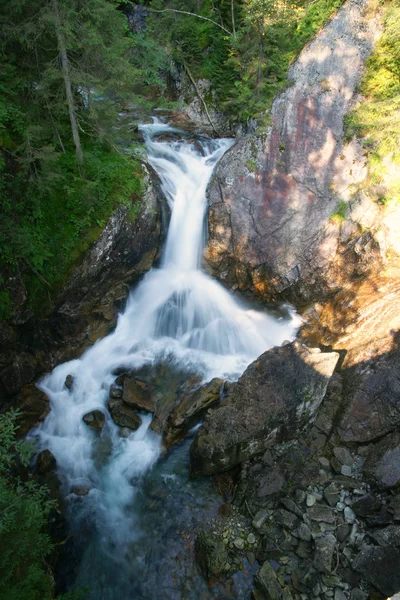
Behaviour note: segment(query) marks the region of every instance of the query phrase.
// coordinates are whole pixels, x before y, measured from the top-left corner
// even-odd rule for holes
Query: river
[[[41,449],[49,448],[56,458],[72,540],[61,555],[63,563],[59,573],[60,584],[68,589],[91,588],[86,598],[93,600],[167,600],[221,598],[247,598],[251,587],[251,571],[248,564],[236,577],[233,593],[220,584],[210,590],[193,562],[193,542],[196,529],[216,513],[222,501],[208,479],[191,481],[188,476],[190,438],[167,453],[163,451],[161,437],[149,428],[152,415],[142,414],[142,426],[126,438],[122,438],[106,407],[110,388],[121,369],[133,371],[145,368],[150,376],[158,377],[160,403],[173,373],[182,381],[196,373],[204,383],[217,376],[229,380],[237,379],[249,363],[267,349],[295,336],[299,322],[290,310],[281,316],[254,309],[240,300],[200,269],[206,233],[206,188],[216,163],[234,142],[228,139],[215,140],[202,135],[188,135],[155,118],[153,123],[142,126],[149,162],[159,175],[171,212],[167,237],[160,266],[152,269],[130,293],[125,311],[119,318],[115,331],[86,351],[81,358],[58,366],[39,383],[51,402],[51,411],[43,424],[32,433]],[[100,435],[91,430],[82,420],[83,415],[97,409],[106,414],[106,423]],[[78,496],[70,491],[75,487],[90,488],[86,495]],[[72,390],[65,386],[66,375],[73,375]]]

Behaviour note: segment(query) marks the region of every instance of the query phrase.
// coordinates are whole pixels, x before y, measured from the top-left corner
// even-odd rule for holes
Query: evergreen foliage
[[[373,193],[379,203],[385,204],[389,202],[400,201],[400,179],[394,175],[388,174],[390,167],[388,160],[396,164],[400,164],[400,0],[394,0],[386,4],[383,17],[384,31],[373,53],[367,61],[365,74],[362,80],[360,92],[366,97],[347,118],[346,127],[348,137],[355,135],[361,138],[368,157],[369,175],[367,185],[370,190],[377,190]],[[380,186],[385,175],[386,185],[385,190]]]
[[[68,76],[72,90],[73,114],[84,164],[76,159],[77,151],[70,112],[68,107],[54,4],[45,0],[11,2],[0,0],[0,169],[0,289],[8,276],[22,273],[27,284],[31,302],[42,305],[43,299],[67,273],[72,262],[93,240],[117,204],[137,202],[141,191],[141,165],[124,145],[130,144],[131,134],[123,129],[119,113],[131,100],[142,109],[150,106],[144,97],[133,91],[134,86],[152,86],[160,84],[158,74],[165,61],[163,50],[142,36],[132,36],[128,31],[125,14],[117,10],[119,3],[114,0],[58,0],[62,34],[66,49]],[[10,301],[4,287],[0,291],[0,317],[7,317],[10,311]]]
[[[209,79],[223,109],[236,121],[244,122],[255,116],[260,120],[267,118],[274,97],[286,83],[288,70],[291,62],[308,41],[312,38],[342,4],[344,0],[295,0],[291,3],[278,0],[243,0],[233,3],[229,0],[209,0],[185,2],[178,0],[151,0],[147,3],[151,9],[161,10],[166,8],[183,9],[210,17],[231,31],[230,36],[211,23],[171,12],[153,16],[153,33],[160,43],[171,49],[176,62],[187,62],[196,77]]]
[[[48,497],[47,490],[30,480],[24,482],[18,478],[10,479],[10,469],[16,469],[18,464],[27,465],[32,451],[27,444],[16,440],[14,423],[17,412],[0,415],[0,512],[1,516],[0,527],[0,597],[9,600],[46,600],[52,598],[52,584],[51,579],[45,568],[45,559],[51,552],[53,547],[49,536],[45,531],[47,517],[54,504]]]

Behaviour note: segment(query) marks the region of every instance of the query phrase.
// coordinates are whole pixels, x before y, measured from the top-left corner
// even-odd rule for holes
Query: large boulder
[[[108,402],[108,407],[112,418],[115,423],[119,426],[123,428],[128,428],[133,431],[138,429],[141,425],[142,421],[140,417],[135,410],[125,404],[122,400],[118,399],[110,399]]]
[[[156,402],[152,395],[149,385],[141,381],[128,377],[124,378],[122,397],[124,402],[135,409],[154,413],[156,408]]]
[[[322,294],[341,289],[343,281],[359,269],[364,253],[377,259],[380,250],[371,241],[371,232],[361,235],[359,230],[385,228],[383,211],[373,200],[357,190],[367,174],[365,152],[356,139],[346,141],[344,131],[344,117],[357,100],[357,87],[366,60],[380,31],[376,20],[364,16],[369,0],[349,0],[310,44],[306,46],[289,71],[290,86],[273,102],[270,126],[267,131],[241,139],[220,161],[209,187],[209,238],[207,258],[215,273],[229,284],[244,289],[250,288],[267,298],[280,294],[303,301],[320,298]],[[352,248],[352,260],[342,258],[352,241],[360,240],[359,248]],[[392,219],[388,226],[399,226]]]
[[[231,385],[220,406],[207,415],[204,423],[190,449],[192,477],[225,471],[263,451],[273,444],[294,439],[312,423],[325,394],[329,380],[334,370],[339,357],[338,353],[322,353],[305,347],[297,341],[280,347],[276,347],[266,352],[250,365],[236,384]]]
[[[400,432],[397,431],[386,436],[376,444],[371,447],[367,455],[363,468],[363,473],[366,480],[382,489],[395,487],[400,484]]]
[[[355,442],[364,443],[374,440],[391,431],[400,425],[400,351],[396,350],[390,355],[382,357],[368,364],[352,369],[346,376],[348,383],[347,390],[348,406],[343,414],[338,432],[344,442]]]
[[[167,445],[172,445],[178,441],[193,427],[201,420],[208,409],[213,406],[219,401],[222,387],[224,383],[222,379],[214,378],[206,385],[201,387],[197,390],[184,396],[179,403],[174,409],[167,420],[165,436],[165,441]]]
[[[377,588],[386,597],[390,597],[400,590],[400,552],[392,547],[384,547],[364,546],[353,562],[353,569],[361,573],[366,580]]]

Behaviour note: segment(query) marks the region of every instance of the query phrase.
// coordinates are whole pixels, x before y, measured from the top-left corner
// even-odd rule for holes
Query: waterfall
[[[110,386],[116,379],[115,370],[122,367],[132,370],[166,361],[173,366],[189,373],[197,372],[205,382],[216,376],[233,380],[241,374],[248,364],[268,348],[293,338],[299,324],[294,315],[278,318],[245,305],[200,269],[205,236],[206,188],[216,162],[233,143],[227,139],[214,140],[198,135],[193,143],[181,132],[155,119],[152,124],[142,126],[150,163],[160,176],[163,190],[171,209],[171,216],[166,243],[160,267],[152,269],[130,294],[124,314],[120,315],[115,331],[86,351],[81,358],[58,366],[42,380],[39,386],[51,400],[51,411],[45,421],[32,433],[41,448],[49,448],[56,458],[64,494],[82,521],[91,514],[100,532],[100,540],[106,546],[111,539],[121,553],[134,540],[140,529],[132,505],[143,477],[160,457],[161,449],[160,437],[149,428],[151,417],[144,414],[141,427],[127,438],[118,436],[119,429],[109,416],[106,407]],[[83,415],[97,408],[106,414],[106,424],[101,436],[96,435],[82,420]],[[71,487],[80,485],[90,487],[89,492],[83,499],[71,494]],[[67,389],[64,383],[69,373],[74,379],[72,390]],[[157,141],[161,133],[173,136],[172,141]]]

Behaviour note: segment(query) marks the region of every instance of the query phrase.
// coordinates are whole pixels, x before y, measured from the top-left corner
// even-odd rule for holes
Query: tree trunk
[[[65,37],[62,28],[62,22],[58,4],[58,0],[52,0],[56,23],[56,33],[59,53],[61,58],[62,72],[64,80],[68,107],[73,139],[75,146],[77,160],[80,166],[83,164],[83,156],[80,139],[73,96],[71,82],[69,64],[67,53]]]
[[[232,25],[232,30],[234,36],[236,34],[235,21],[234,3],[234,0],[231,0],[231,7]]]

